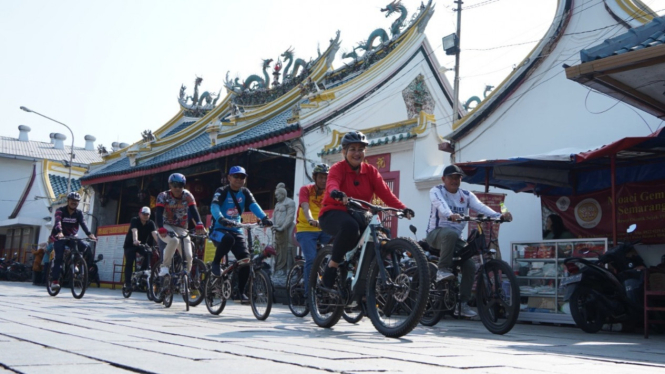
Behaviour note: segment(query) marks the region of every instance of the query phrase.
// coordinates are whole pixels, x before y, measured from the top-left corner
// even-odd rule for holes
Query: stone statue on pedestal
[[[273,218],[274,225],[272,229],[274,230],[276,252],[277,252],[275,263],[275,277],[281,278],[285,278],[288,271],[293,264],[295,257],[295,249],[291,240],[295,226],[296,205],[293,199],[287,197],[287,192],[283,183],[279,183],[276,188],[275,195],[277,202],[274,209]]]

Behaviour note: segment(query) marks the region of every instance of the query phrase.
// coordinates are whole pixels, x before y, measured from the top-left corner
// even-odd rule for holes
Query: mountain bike
[[[501,219],[493,219],[479,214],[476,218],[465,216],[459,221],[476,222],[476,230],[471,230],[472,233],[465,247],[454,252],[452,269],[454,276],[451,280],[436,282],[436,277],[438,256],[430,256],[430,273],[434,275],[430,284],[430,295],[421,322],[424,326],[433,326],[437,324],[445,313],[450,313],[457,307],[457,313],[461,316],[460,290],[458,276],[461,264],[475,255],[480,255],[480,266],[477,270],[476,303],[480,319],[487,330],[495,334],[505,334],[513,328],[518,318],[520,306],[520,292],[516,277],[510,265],[503,261],[495,258],[496,251],[487,247],[481,224],[487,222],[491,224],[499,224],[506,222]],[[492,230],[490,230],[490,243],[492,240]],[[431,251],[438,253],[438,248]]]
[[[219,315],[223,310],[228,299],[232,298],[233,294],[233,289],[232,280],[241,268],[248,266],[250,270],[249,278],[247,284],[249,291],[249,300],[253,314],[259,320],[265,320],[269,315],[272,307],[273,297],[273,290],[271,281],[269,275],[263,268],[263,261],[264,259],[275,255],[275,251],[270,247],[266,247],[262,253],[255,255],[253,259],[247,258],[240,260],[236,260],[222,264],[222,267],[220,276],[215,276],[210,272],[206,279],[206,284],[204,288],[206,306],[209,312],[214,315]],[[251,229],[262,226],[255,223],[244,224],[240,223],[235,226],[237,227],[247,229],[248,248],[253,248]],[[242,296],[245,290],[238,290]]]
[[[413,240],[406,238],[391,239],[389,229],[383,227],[378,214],[392,212],[399,218],[404,218],[400,209],[378,206],[358,199],[348,198],[350,206],[363,212],[367,225],[357,245],[345,255],[344,261],[339,264],[336,282],[332,290],[323,288],[322,276],[332,254],[331,248],[322,249],[316,257],[309,280],[310,284],[309,304],[314,322],[320,327],[329,328],[335,325],[343,315],[345,308],[363,308],[363,312],[369,317],[377,331],[388,337],[400,337],[412,331],[419,322],[425,309],[428,297],[430,278],[427,262],[424,252]]]
[[[124,284],[122,288],[122,293],[125,298],[129,298],[134,291],[146,292],[146,295],[149,300],[153,300],[153,295],[150,286],[150,278],[152,273],[150,269],[144,270],[136,270],[136,266],[143,261],[143,257],[138,252],[134,264],[135,270],[132,274],[130,282],[131,282],[131,286],[127,288]],[[150,246],[146,244],[140,244],[140,247],[144,249],[151,258],[154,252],[159,250],[158,248]]]
[[[206,235],[196,235],[191,231],[183,236],[177,236],[180,240],[179,249],[175,251],[173,258],[171,267],[175,273],[180,273],[184,264],[181,251],[184,246],[184,238],[188,236],[192,239],[192,267],[189,274],[188,283],[188,305],[192,307],[198,306],[203,300],[203,289],[208,270],[204,262],[198,258],[198,247],[201,241],[205,242]],[[159,272],[162,261],[161,259],[153,265],[149,279],[149,289],[152,294],[152,300],[158,303],[163,303],[162,295],[160,295]]]
[[[59,239],[65,241],[65,251],[63,257],[63,268],[61,269],[58,281],[62,287],[66,282],[70,284],[71,291],[74,298],[79,299],[83,297],[86,291],[88,283],[88,268],[83,255],[78,249],[78,243],[82,241],[92,241],[87,238],[81,238],[74,236],[67,236]],[[55,280],[51,276],[54,266],[55,259],[52,259],[48,265],[46,276],[46,287],[47,291],[50,296],[55,296],[59,293],[61,288],[53,289],[50,283]]]
[[[166,309],[171,306],[173,301],[173,297],[175,293],[180,293],[186,306],[186,311],[189,311],[190,305],[190,298],[189,275],[186,270],[186,262],[182,256],[175,256],[179,251],[184,249],[184,239],[190,235],[186,231],[184,235],[179,235],[174,232],[168,232],[169,237],[180,239],[180,247],[175,252],[169,267],[169,273],[162,277],[158,276],[161,265],[161,261],[153,267],[152,273],[154,276],[152,285],[153,293],[153,300],[158,303],[162,302]]]

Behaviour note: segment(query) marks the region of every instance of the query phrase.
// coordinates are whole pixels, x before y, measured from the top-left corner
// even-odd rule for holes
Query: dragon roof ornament
[[[418,12],[414,14],[407,23],[406,20],[408,13],[407,9],[402,5],[400,0],[395,0],[380,10],[386,13],[386,18],[398,12],[400,15],[391,25],[390,29],[391,37],[389,37],[387,32],[382,28],[378,28],[371,32],[368,38],[359,42],[349,51],[342,53],[342,59],[353,58],[352,62],[333,72],[328,73],[326,79],[326,87],[339,84],[338,82],[344,81],[356,76],[367,69],[375,63],[384,58],[400,44],[399,38],[408,29],[417,24],[419,34],[423,32],[434,11],[432,4],[432,0],[429,0],[427,5],[421,2]],[[358,51],[364,51],[364,53],[358,53]],[[375,43],[378,39],[379,43]]]
[[[340,32],[337,30],[335,39],[330,39],[330,45],[324,54],[319,53],[318,57],[307,62],[300,58],[295,58],[293,48],[289,47],[278,59],[278,63],[271,73],[267,72],[273,59],[263,60],[263,78],[257,75],[251,75],[242,82],[240,78],[230,79],[228,71],[224,85],[228,92],[232,95],[231,102],[238,106],[248,106],[265,104],[275,100],[296,87],[308,77],[312,68],[325,58],[325,65],[330,66],[339,48]],[[285,67],[281,68],[283,59]],[[269,75],[273,76],[272,83]],[[282,78],[280,83],[280,75]]]
[[[214,108],[221,94],[221,90],[217,93],[211,93],[206,91],[199,95],[199,87],[204,79],[197,76],[194,83],[195,85],[193,96],[186,96],[186,89],[187,87],[182,84],[180,90],[178,100],[179,103],[184,110],[186,116],[199,118],[202,117],[212,109]]]

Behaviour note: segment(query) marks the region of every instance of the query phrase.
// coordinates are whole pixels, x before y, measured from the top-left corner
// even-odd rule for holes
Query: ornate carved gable
[[[424,81],[423,75],[419,75],[401,92],[406,105],[408,118],[413,118],[419,115],[420,111],[424,111],[428,113],[434,113],[435,104],[431,95]]]

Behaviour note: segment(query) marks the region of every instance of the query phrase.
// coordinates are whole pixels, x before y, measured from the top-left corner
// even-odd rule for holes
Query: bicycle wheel
[[[430,279],[427,260],[422,250],[413,240],[405,238],[396,238],[384,245],[381,254],[381,258],[386,268],[387,283],[383,285],[378,264],[375,260],[370,267],[367,284],[367,314],[377,331],[388,337],[400,337],[412,331],[420,321],[428,301]]]
[[[342,316],[344,309],[341,301],[337,295],[321,289],[323,273],[330,259],[332,252],[331,247],[324,247],[319,252],[313,263],[312,270],[309,277],[310,291],[308,296],[311,315],[314,322],[319,326],[325,328],[329,328],[335,325]]]
[[[305,296],[304,277],[304,261],[297,261],[290,271],[287,277],[287,295],[289,308],[294,315],[298,317],[305,317],[309,312],[309,310]]]
[[[223,310],[226,304],[226,300],[231,297],[231,283],[229,279],[224,279],[220,277],[214,277],[209,275],[206,279],[206,284],[204,288],[204,297],[206,306],[209,312],[214,315],[219,315]]]
[[[250,303],[254,316],[259,320],[264,320],[269,316],[272,306],[273,295],[272,288],[268,274],[263,270],[258,270],[254,272],[254,276],[251,280],[250,291]]]
[[[50,296],[55,296],[59,293],[61,288],[59,288],[55,289],[51,288],[51,280],[52,270],[54,266],[54,260],[51,260],[48,264],[47,272],[46,277],[46,287],[47,291]],[[63,279],[62,275],[62,271],[61,271],[59,279],[58,279],[60,284],[62,285],[62,279]]]
[[[161,263],[160,259],[152,268],[151,273],[149,280],[149,287],[148,291],[151,295],[151,300],[157,303],[162,303],[164,299],[164,296],[161,291],[162,290],[161,281],[159,278],[159,274]]]
[[[160,292],[163,298],[163,304],[165,308],[170,308],[171,304],[172,306],[173,298],[174,288],[172,279],[170,275],[165,275],[162,279],[162,286]]]
[[[189,287],[189,305],[193,307],[197,306],[203,301],[204,295],[204,288],[206,284],[207,269],[205,263],[198,259],[194,259],[192,268],[190,272]]]
[[[186,306],[186,311],[189,311],[190,305],[189,301],[190,297],[190,288],[187,274],[182,274],[181,276],[180,274],[179,285],[179,290]]]
[[[362,320],[364,316],[364,313],[361,306],[357,306],[352,308],[350,307],[344,308],[344,312],[343,312],[342,316],[345,321],[352,324],[356,324]]]
[[[479,271],[476,298],[478,313],[482,322],[487,329],[494,334],[504,334],[510,331],[516,323],[518,317],[520,305],[520,291],[517,280],[511,267],[506,263],[500,260],[489,260]]]
[[[78,258],[73,260],[69,270],[71,273],[70,281],[71,291],[74,298],[79,299],[83,297],[86,291],[87,287],[88,269],[84,259],[82,258]]]

